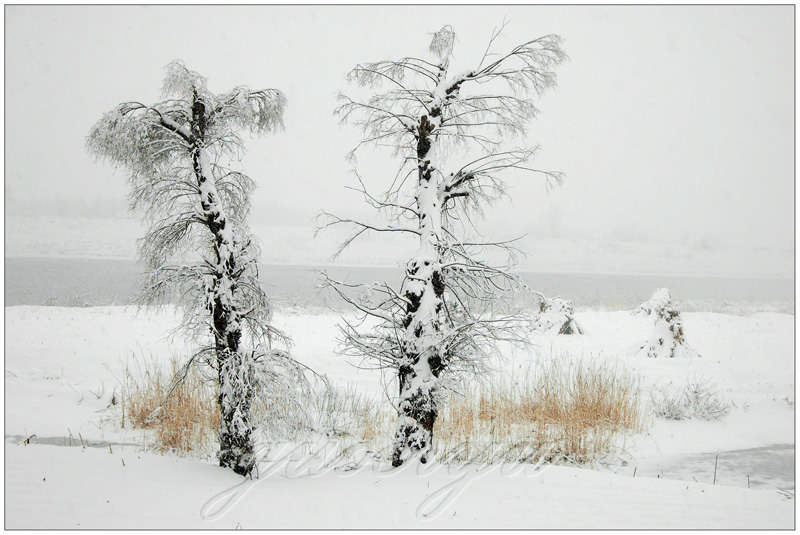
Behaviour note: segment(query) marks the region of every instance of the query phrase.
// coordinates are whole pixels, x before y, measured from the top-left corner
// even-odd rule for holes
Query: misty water
[[[572,300],[578,309],[584,308],[618,310],[631,308],[646,300],[658,286],[670,288],[674,299],[684,311],[745,312],[760,310],[792,313],[794,308],[794,281],[790,279],[693,277],[682,276],[552,273],[522,273],[523,277],[530,286],[548,296],[559,296]],[[99,306],[104,305],[125,305],[133,302],[144,268],[137,262],[125,260],[63,258],[31,258],[13,257],[5,259],[5,305]],[[325,270],[332,278],[353,283],[360,283],[381,280],[399,284],[402,274],[400,268],[368,267],[325,267],[278,265],[262,265],[260,269],[262,284],[278,306],[309,307],[338,307],[341,302],[328,290],[321,288],[320,270]]]

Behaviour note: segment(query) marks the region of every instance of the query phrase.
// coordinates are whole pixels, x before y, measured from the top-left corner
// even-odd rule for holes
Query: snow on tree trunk
[[[649,358],[673,358],[681,356],[699,356],[696,352],[687,344],[680,314],[676,307],[672,304],[669,289],[661,288],[656,290],[650,299],[644,303],[637,309],[637,313],[647,315],[653,320],[653,329],[646,343],[641,346],[640,351],[646,353]]]
[[[242,329],[234,302],[234,294],[237,288],[236,279],[235,245],[233,231],[219,202],[220,198],[212,177],[204,144],[206,117],[205,105],[195,91],[192,108],[191,138],[193,167],[200,194],[201,212],[206,225],[214,237],[215,269],[211,283],[206,285],[207,307],[212,317],[219,385],[218,400],[220,411],[220,445],[219,460],[220,466],[231,468],[234,472],[244,475],[249,474],[255,464],[250,411],[252,400],[252,392],[245,376],[253,371],[241,368],[246,362],[239,353],[239,346],[242,335]]]
[[[413,455],[420,453],[422,463],[426,461],[432,446],[434,424],[438,415],[437,397],[439,376],[445,368],[444,355],[442,355],[443,325],[442,317],[444,285],[438,247],[439,237],[441,230],[441,205],[440,190],[435,170],[427,156],[431,148],[431,133],[435,127],[426,116],[422,116],[418,125],[417,159],[418,163],[418,185],[416,199],[419,221],[420,243],[417,255],[407,262],[405,296],[408,301],[403,334],[403,360],[399,368],[399,418],[393,446],[392,466],[399,466]]]

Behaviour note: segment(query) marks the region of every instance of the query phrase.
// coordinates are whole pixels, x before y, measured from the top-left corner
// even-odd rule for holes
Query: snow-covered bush
[[[570,334],[583,334],[583,330],[574,318],[574,307],[571,301],[559,298],[544,298],[540,303],[539,312],[534,321],[534,330],[545,333]]]
[[[700,419],[707,420],[717,420],[727,415],[732,405],[723,399],[719,392],[710,381],[702,379],[689,379],[684,386],[676,386],[671,383],[650,389],[650,401],[653,414],[657,417],[670,420]]]
[[[639,306],[635,313],[650,317],[653,322],[653,328],[646,342],[641,346],[640,351],[644,353],[651,358],[668,358],[697,356],[697,354],[686,342],[682,321],[680,313],[672,302],[669,290],[664,287],[656,290],[650,299]]]

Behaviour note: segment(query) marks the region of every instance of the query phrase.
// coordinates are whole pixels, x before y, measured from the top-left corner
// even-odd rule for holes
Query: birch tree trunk
[[[421,462],[426,462],[432,446],[433,429],[438,413],[436,396],[438,388],[438,378],[445,366],[444,357],[441,353],[443,297],[444,288],[438,246],[441,229],[441,201],[437,175],[428,157],[431,147],[431,133],[435,127],[424,114],[417,125],[418,137],[417,147],[418,177],[416,201],[419,220],[420,244],[416,256],[409,260],[406,270],[407,283],[405,296],[408,301],[404,323],[403,360],[399,368],[399,419],[395,436],[392,463],[394,467],[399,466],[414,454],[421,453]]]
[[[251,433],[250,416],[252,393],[247,381],[235,380],[248,372],[247,365],[239,351],[242,330],[233,298],[237,288],[235,249],[233,230],[219,201],[219,195],[214,183],[204,145],[206,118],[205,106],[195,91],[193,96],[191,134],[191,151],[193,167],[200,194],[201,212],[206,225],[213,236],[215,270],[211,283],[206,285],[207,306],[212,318],[219,384],[218,401],[220,412],[220,444],[219,465],[242,475],[249,474],[255,463]]]

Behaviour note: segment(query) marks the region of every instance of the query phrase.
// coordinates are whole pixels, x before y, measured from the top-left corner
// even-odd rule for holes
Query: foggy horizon
[[[208,78],[211,90],[222,91],[237,85],[280,88],[287,96],[286,130],[249,141],[241,168],[257,181],[249,223],[268,247],[297,243],[297,235],[304,235],[302,247],[331,253],[338,244],[336,235],[312,236],[315,215],[322,209],[353,217],[369,214],[358,195],[346,188],[355,182],[346,154],[358,141],[359,131],[333,117],[337,93],[352,90],[344,74],[358,62],[425,54],[430,33],[449,23],[457,33],[456,63],[467,66],[477,60],[493,28],[508,21],[498,49],[549,33],[561,34],[569,60],[558,68],[558,84],[535,102],[540,111],[521,143],[541,146],[533,165],[566,173],[564,184],[549,191],[537,177],[509,177],[510,196],[488,211],[480,231],[498,240],[527,235],[521,246],[538,262],[555,269],[569,263],[570,247],[586,270],[595,265],[589,247],[610,258],[619,243],[643,244],[641,252],[625,251],[630,260],[674,271],[673,260],[704,272],[793,273],[794,224],[793,33],[791,6],[52,6],[6,6],[6,224],[29,227],[24,238],[10,237],[6,254],[19,255],[46,248],[49,218],[122,220],[119,228],[139,224],[138,238],[146,229],[127,208],[127,175],[93,159],[84,148],[85,135],[102,114],[124,100],[158,101],[165,65],[176,57]],[[76,240],[72,254],[101,254],[106,241],[129,240],[133,230],[102,239],[84,231],[62,238]],[[398,162],[378,152],[358,164],[370,185],[381,191],[381,172],[393,173]],[[392,250],[375,250],[376,258],[392,258]],[[603,269],[615,271],[625,267],[608,260]],[[197,32],[174,32],[177,26],[196,28]],[[738,253],[746,267],[732,266]]]

